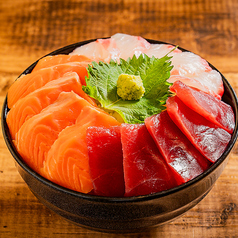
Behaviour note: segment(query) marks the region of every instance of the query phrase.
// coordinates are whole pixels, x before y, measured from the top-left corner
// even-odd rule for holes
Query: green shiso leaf
[[[170,60],[172,58],[167,55],[159,59],[154,57],[149,57],[142,53],[138,58],[135,56],[126,60],[120,59],[120,64],[112,60],[108,63],[100,61],[99,63],[93,62],[88,67],[88,76],[86,79],[86,86],[83,86],[83,90],[90,96],[98,101],[104,109],[115,111],[120,114],[124,121],[131,124],[136,123],[144,123],[145,118],[161,112],[166,107],[164,107],[166,100],[170,95],[169,88],[171,84],[166,81],[170,77],[170,73],[173,67]],[[140,75],[145,89],[145,94],[141,99],[132,101],[124,100],[117,95],[117,79],[121,73],[133,75]]]

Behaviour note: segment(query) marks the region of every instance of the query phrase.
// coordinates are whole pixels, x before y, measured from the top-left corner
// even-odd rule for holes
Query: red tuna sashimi
[[[42,87],[36,90],[24,97],[18,100],[10,110],[7,115],[7,123],[10,131],[11,137],[14,141],[15,135],[23,124],[23,123],[29,119],[33,116],[41,112],[41,110],[45,108],[56,100],[61,92],[68,92],[72,91],[74,92],[88,101],[93,105],[96,105],[94,101],[82,90],[82,86],[78,76],[75,72],[70,72],[72,73],[67,73],[61,78],[51,81]]]
[[[62,64],[72,62],[83,62],[87,64],[92,61],[87,57],[82,55],[68,55],[58,54],[60,55],[48,56],[47,56],[39,60],[36,65],[32,71],[33,72],[40,69],[45,68],[46,68],[60,64]]]
[[[160,153],[155,143],[146,128],[145,124],[121,124],[121,136],[123,152],[123,164],[124,168],[125,188],[125,196],[136,196],[149,194],[169,189],[174,187],[178,185],[174,177],[172,172],[166,163],[164,159]]]
[[[91,179],[89,168],[88,153],[86,139],[86,132],[88,127],[93,126],[102,126],[108,128],[112,126],[119,126],[120,124],[117,120],[100,109],[89,104],[81,109],[77,119],[74,125],[68,127],[61,131],[61,132],[50,149],[47,155],[44,168],[41,170],[41,174],[50,180],[62,186],[79,192],[88,193],[93,189],[93,185]]]
[[[86,106],[91,104],[84,99],[73,92],[62,92],[54,103],[50,105],[44,109],[38,114],[32,117],[24,123],[16,135],[15,145],[19,153],[22,157],[25,162],[33,169],[37,172],[42,168],[46,157],[49,150],[61,131],[68,126],[74,124],[77,118],[80,113],[80,109]]]
[[[115,127],[108,128],[102,127],[89,127],[87,130],[87,144],[89,160],[89,167],[95,195],[105,196],[112,197],[123,197],[125,192],[125,186],[123,168],[123,157],[121,141],[120,127],[119,126]]]
[[[212,162],[214,162],[221,156],[230,140],[232,136],[228,132],[223,129],[218,127],[213,123],[207,120],[203,117],[188,107],[176,96],[167,99],[166,105],[169,116],[180,129],[197,149],[208,159]]]
[[[187,86],[180,81],[176,81],[170,88],[171,91],[175,92],[178,98],[184,102],[187,106],[218,126],[226,130],[227,132],[232,133],[235,125],[235,120],[233,111],[231,106],[218,99],[213,96],[191,87]]]
[[[211,164],[191,143],[175,124],[168,115],[167,111],[163,111],[162,113],[146,118],[145,123],[148,130],[152,136],[157,145],[157,146],[169,165],[172,169],[179,184],[186,182],[194,178],[203,172],[208,169]]]
[[[14,82],[9,89],[7,98],[8,100],[8,107],[11,108],[19,99],[24,97],[30,93],[43,86],[47,83],[53,80],[57,79],[61,77],[66,73],[71,72],[76,72],[79,76],[82,85],[86,85],[85,80],[85,76],[87,76],[88,75],[86,67],[88,67],[86,65],[79,62],[71,62],[69,63],[61,64],[47,68],[44,68],[36,71],[29,74],[23,75]]]

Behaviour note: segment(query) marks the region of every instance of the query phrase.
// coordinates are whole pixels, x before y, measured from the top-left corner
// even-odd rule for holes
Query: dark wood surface
[[[222,72],[237,93],[238,87],[238,0],[198,0],[194,1],[184,0],[58,0],[0,0],[0,103],[2,104],[9,86],[23,70],[40,57],[62,46],[84,40],[110,36],[118,32],[169,42],[190,50],[205,58]],[[64,220],[44,206],[35,198],[21,178],[16,169],[13,159],[8,151],[1,134],[0,139],[0,237],[96,237],[208,237],[238,237],[238,148],[237,143],[230,156],[228,164],[212,190],[200,203],[181,217],[170,223],[156,228],[149,232],[117,235],[97,232],[76,226]]]

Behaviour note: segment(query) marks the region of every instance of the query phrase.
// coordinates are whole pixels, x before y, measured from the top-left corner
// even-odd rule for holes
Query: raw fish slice
[[[222,79],[221,75],[218,71],[214,70],[207,72],[202,72],[198,75],[194,77],[194,79],[199,81],[200,82],[205,86],[211,90],[211,91],[215,93],[215,95],[218,99],[222,99],[221,98],[224,92],[224,88]]]
[[[184,104],[208,120],[227,131],[227,132],[232,133],[235,125],[235,120],[233,111],[231,106],[209,94],[203,92],[187,86],[180,81],[176,81],[170,88],[171,91],[175,92],[178,98],[183,101]]]
[[[65,73],[70,72],[76,72],[79,76],[80,80],[83,85],[86,85],[85,80],[85,76],[87,76],[88,75],[86,67],[88,66],[85,63],[83,64],[79,62],[71,62],[69,63],[61,64],[47,68],[44,68],[31,73],[26,75],[23,75],[15,81],[9,89],[8,94],[8,107],[11,108],[20,98],[24,97],[30,93],[43,86],[50,81],[57,79],[63,76]]]
[[[25,162],[33,169],[37,172],[42,168],[46,157],[49,150],[61,131],[68,126],[74,124],[82,108],[88,105],[90,105],[89,102],[79,96],[73,92],[62,92],[54,103],[50,105],[44,109],[38,114],[32,117],[23,124],[16,135],[15,145],[18,151],[22,157]]]
[[[117,48],[118,48],[120,53],[119,58],[113,58],[113,60],[117,60],[120,58],[127,60],[129,57],[132,58],[134,54],[138,58],[140,54],[144,53],[150,48],[151,44],[143,38],[139,36],[133,36],[125,34],[119,33],[117,33],[110,38],[115,41]]]
[[[86,55],[92,59],[92,61],[96,61],[103,60],[103,49],[102,45],[97,42],[98,41],[94,41],[89,43],[76,48],[68,55]]]
[[[171,83],[173,83],[179,80],[180,81],[189,86],[199,89],[204,92],[208,93],[214,96],[220,100],[224,92],[224,88],[222,78],[219,72],[215,70],[212,70],[208,72],[202,72],[196,76],[188,77],[177,75],[171,75],[169,79],[167,81]]]
[[[195,54],[190,52],[183,52],[179,54],[174,54],[171,60],[174,67],[171,72],[171,78],[167,82],[173,82],[177,79],[173,76],[181,76],[187,78],[187,82],[190,82],[189,86],[193,86],[211,94],[221,99],[222,95],[223,95],[224,91],[223,83],[221,75],[218,71],[212,69],[206,60]],[[193,81],[192,84],[194,85],[191,85],[191,81]],[[197,81],[199,82],[197,85]]]
[[[231,138],[231,136],[228,132],[223,129],[218,127],[214,124],[203,117],[188,107],[176,96],[167,99],[166,104],[168,113],[170,117],[179,128],[195,147],[208,159],[212,162],[216,162],[216,160],[220,158],[224,151]]]
[[[168,54],[168,56],[173,56],[178,53],[179,53],[183,52],[177,48],[175,49],[174,50],[175,46],[167,44],[151,44],[149,49],[145,52],[146,55],[150,57],[154,56],[156,58],[161,58]],[[168,52],[173,51],[170,53]]]
[[[93,186],[90,175],[89,170],[88,153],[86,139],[86,132],[88,127],[93,126],[103,126],[108,128],[111,126],[117,126],[121,124],[111,116],[107,114],[103,111],[89,104],[81,109],[78,117],[75,124],[64,129],[59,135],[57,139],[52,146],[48,153],[44,168],[41,170],[41,174],[50,180],[64,187],[77,191],[81,192],[86,193],[90,192],[93,188]]]
[[[91,59],[83,55],[66,55],[58,54],[60,55],[49,56],[43,57],[45,58],[40,59],[32,71],[33,72],[40,69],[45,68],[46,68],[60,64],[62,64],[72,62],[86,62],[87,64],[91,62]]]
[[[41,170],[41,174],[48,179],[57,184],[66,188],[81,192],[87,193],[91,191],[93,187],[89,171],[87,146],[85,136],[88,125],[81,125],[80,127],[75,125],[68,127],[62,131],[57,139],[49,151],[45,164],[44,168]]]
[[[87,130],[87,144],[89,160],[89,167],[95,195],[113,197],[123,197],[125,192],[125,186],[123,168],[123,157],[121,140],[120,127],[116,125],[116,127],[107,128],[103,127],[89,127]]]
[[[102,61],[109,62],[111,58],[112,59],[118,58],[120,52],[119,51],[114,40],[110,38],[106,39],[97,39],[97,40],[77,48],[72,52],[68,55],[74,56],[72,55],[85,55],[94,61]]]
[[[95,61],[102,61],[109,62],[111,59],[119,62],[121,58],[126,60],[130,57],[132,58],[134,54],[138,57],[148,49],[150,48],[150,43],[146,41],[146,40],[139,36],[134,36],[118,33],[107,39],[98,39],[95,41],[82,46],[75,49],[70,55],[85,55],[91,59]]]
[[[146,118],[145,123],[147,128],[154,140],[161,153],[172,170],[177,180],[178,184],[181,184],[190,180],[194,178],[209,168],[211,164],[191,143],[183,133],[179,129],[169,116],[167,111],[163,111],[162,113]]]
[[[111,38],[107,39],[98,39],[97,42],[99,45],[100,43],[103,49],[103,56],[102,60],[106,62],[110,62],[111,59],[116,61],[117,59],[119,62],[120,51],[117,47],[115,40]]]
[[[136,196],[149,194],[169,189],[178,185],[174,177],[172,172],[164,160],[157,147],[155,143],[147,130],[145,124],[121,124],[121,136],[123,152],[124,177],[125,179],[125,196]]]
[[[8,108],[12,108],[15,103],[21,98],[25,96],[39,88],[43,86],[48,82],[55,79],[60,77],[59,72],[55,70],[52,68],[47,68],[37,72],[28,74],[27,75],[23,75],[16,80],[11,86],[9,89],[7,97],[8,103]]]
[[[201,82],[198,80],[194,78],[190,78],[182,76],[176,75],[171,75],[169,79],[167,81],[170,83],[175,83],[176,81],[180,81],[186,85],[191,87],[196,88],[202,91],[214,96],[215,97],[219,99],[221,99],[221,95],[219,95],[213,91]],[[223,88],[223,85],[222,86]]]
[[[174,55],[171,60],[172,64],[174,67],[171,72],[172,75],[178,75],[188,77],[193,77],[201,73],[202,72],[208,72],[212,70],[212,68],[211,68],[206,60],[195,54],[190,52],[183,52],[179,54],[174,54]]]
[[[61,92],[68,92],[72,91],[80,96],[85,99],[93,105],[96,105],[94,101],[82,90],[82,86],[78,76],[75,72],[70,72],[72,73],[67,73],[61,78],[51,81],[42,87],[36,90],[24,97],[18,100],[11,109],[8,113],[6,118],[8,126],[10,131],[11,137],[14,141],[15,135],[23,124],[26,121],[36,114],[40,113],[42,109],[53,103],[58,97]]]

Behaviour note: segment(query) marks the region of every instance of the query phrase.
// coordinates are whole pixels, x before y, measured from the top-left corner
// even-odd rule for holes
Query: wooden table
[[[238,88],[238,0],[231,0],[187,1],[181,0],[64,0],[0,0],[0,99],[1,105],[9,86],[26,67],[45,54],[65,45],[88,39],[104,37],[120,32],[168,42],[178,45],[200,55],[206,59],[221,71],[237,92]],[[150,232],[118,235],[101,233],[76,226],[64,220],[44,206],[35,198],[21,178],[17,171],[13,160],[7,149],[1,134],[0,139],[0,237],[130,237],[215,237],[238,237],[238,148],[237,143],[230,156],[228,164],[212,190],[200,203],[181,217],[171,223],[154,229]]]

